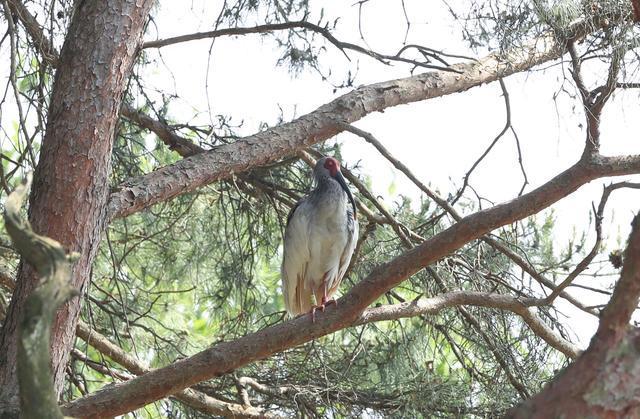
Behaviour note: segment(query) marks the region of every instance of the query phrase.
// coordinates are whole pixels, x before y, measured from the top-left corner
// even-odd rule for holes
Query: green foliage
[[[573,36],[571,29],[572,25],[579,21],[586,27],[591,28],[592,33],[588,36],[591,42],[609,53],[617,47],[624,45],[637,37],[637,31],[628,19],[629,3],[623,0],[594,1],[562,0],[534,0],[524,1],[490,0],[474,0],[470,6],[466,4],[462,7],[449,9],[455,17],[464,16],[464,36],[470,46],[477,49],[486,48],[490,50],[511,51],[518,46],[523,46],[551,31],[560,43],[565,42]]]
[[[299,195],[306,191],[309,168],[296,161],[251,173],[267,185],[274,185],[269,193],[239,179],[223,182],[111,224],[96,262],[85,315],[88,323],[152,367],[160,367],[221,341],[229,341],[284,319],[279,270],[283,224],[288,208],[281,199],[287,196],[272,192],[287,190]],[[252,392],[252,400],[259,405],[276,405],[289,414],[297,412],[330,417],[352,417],[365,414],[389,417],[448,417],[455,415],[497,416],[520,399],[495,356],[502,356],[523,385],[535,393],[564,362],[524,326],[518,317],[499,310],[468,309],[481,326],[473,329],[456,310],[446,310],[438,315],[371,324],[339,332],[234,372],[236,376],[247,376],[269,386],[289,388],[282,397]],[[476,242],[434,266],[442,285],[423,270],[378,301],[380,305],[442,293],[443,288],[508,292],[490,278],[497,277],[510,284],[522,284],[510,260],[486,245]],[[363,228],[366,235],[357,263],[345,279],[342,293],[375,267],[403,252],[401,243],[390,227]],[[516,238],[504,229],[503,239],[512,242],[543,266],[558,263],[553,241],[553,218],[551,213],[541,225],[532,220],[521,228]],[[448,221],[435,217],[440,212],[425,199],[416,211],[406,197],[390,209],[395,217],[426,238],[442,230]],[[237,396],[234,379],[226,376],[208,383],[211,393],[232,399]],[[197,415],[184,406],[158,402],[147,415],[162,414]],[[129,157],[145,155],[132,146],[121,149],[124,155],[114,173],[131,170]],[[557,327],[551,312],[542,313]],[[83,372],[101,381],[100,374]],[[324,151],[339,155],[339,148]],[[90,350],[89,357],[101,358]]]
[[[229,341],[282,321],[285,317],[280,281],[281,240],[287,214],[297,199],[309,190],[309,168],[295,157],[217,183],[108,225],[93,270],[82,314],[83,320],[150,368],[161,367],[223,341]],[[247,376],[271,389],[273,393],[249,389],[252,403],[290,416],[327,417],[497,417],[523,398],[538,391],[566,362],[514,314],[495,309],[467,307],[464,311],[452,308],[437,314],[352,327],[279,354],[200,385],[198,389],[220,399],[238,403],[238,378]],[[463,21],[465,38],[476,49],[504,50],[519,46],[548,30],[565,40],[569,25],[576,19],[587,19],[594,29],[618,19],[623,0],[602,2],[485,0],[464,5]],[[475,241],[427,268],[420,271],[380,298],[373,305],[394,304],[456,290],[479,291],[522,296],[542,296],[539,286],[507,257],[482,241]],[[585,234],[577,233],[565,243],[558,241],[552,211],[493,232],[493,237],[553,279],[559,280],[585,255]],[[155,135],[122,117],[116,133],[112,157],[111,187],[182,159]],[[239,123],[224,115],[214,116],[211,126],[189,126],[173,119],[169,107],[176,98],[163,92],[149,98],[147,88],[136,73],[129,86],[124,100],[205,149],[236,141]],[[389,224],[378,224],[361,216],[362,246],[339,292],[344,293],[380,265],[405,252],[406,247]],[[309,7],[307,0],[239,0],[224,3],[218,23],[230,27],[308,19]],[[425,196],[418,203],[398,194],[395,179],[383,187],[395,199],[387,208],[395,219],[426,240],[455,222]],[[295,75],[309,69],[319,72],[326,41],[316,34],[297,29],[272,34],[279,48],[277,63]],[[70,399],[117,381],[97,365],[121,374],[122,367],[80,341],[76,347],[92,361],[72,361],[70,379],[64,397]],[[28,153],[30,147],[37,155],[44,118],[39,126],[32,139],[24,138],[19,122],[7,124],[2,163],[8,188],[14,186],[16,172],[35,166]],[[51,70],[28,53],[20,55],[17,72],[18,90],[46,116],[47,92],[52,82]],[[201,413],[174,401],[167,400],[145,407],[136,417],[204,417]],[[606,28],[588,39],[595,51],[610,50],[629,40],[633,30],[621,24],[620,29]],[[549,327],[566,336],[555,309],[541,307],[537,313]],[[476,203],[464,200],[455,206],[465,215],[477,211]],[[0,255],[12,270],[17,264],[17,255],[9,249]],[[321,152],[342,158],[339,144],[319,146]],[[372,188],[372,179],[347,162],[366,187]],[[331,30],[336,27],[321,16],[316,23]],[[153,64],[142,54],[139,68]],[[357,197],[375,213],[374,207],[362,195]],[[5,299],[11,294],[4,289],[0,296]]]

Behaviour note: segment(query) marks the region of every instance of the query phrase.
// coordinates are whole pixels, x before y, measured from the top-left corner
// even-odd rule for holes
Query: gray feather
[[[335,293],[349,265],[358,237],[358,224],[355,218],[355,208],[340,184],[330,176],[318,176],[316,169],[316,188],[296,205],[289,215],[284,237],[284,251],[282,267],[283,292],[287,311],[293,316],[310,311],[312,307],[312,299],[314,295],[321,295],[325,286],[328,298]]]

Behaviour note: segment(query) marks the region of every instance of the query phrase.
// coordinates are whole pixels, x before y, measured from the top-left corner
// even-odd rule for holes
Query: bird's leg
[[[329,299],[327,295],[327,291],[326,282],[327,281],[323,282],[323,293],[321,307],[322,305],[322,310],[323,312],[325,307],[331,304],[336,304],[337,306],[337,303],[335,299]]]
[[[324,311],[324,308],[332,304],[333,304],[337,305],[337,301],[334,299],[328,299],[328,297],[324,296],[323,295],[321,306],[320,304],[321,310],[322,311]]]
[[[324,312],[325,307],[332,304],[337,304],[336,299],[331,299],[327,296],[327,292],[326,281],[323,281],[321,298],[319,294],[320,293],[316,293],[316,301],[320,301],[320,304],[312,306],[311,312],[312,322],[315,322],[315,314],[316,310],[320,310],[320,311]]]

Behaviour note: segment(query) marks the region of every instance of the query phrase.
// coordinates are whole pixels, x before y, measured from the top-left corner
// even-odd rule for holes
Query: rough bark
[[[562,417],[597,418],[640,418],[640,328],[630,328],[629,323],[632,313],[636,309],[640,292],[640,216],[636,216],[624,258],[625,262],[622,272],[611,299],[602,313],[599,327],[588,348],[581,356],[540,393],[511,411],[507,417],[516,419],[525,418],[558,418]]]
[[[450,71],[433,71],[406,78],[388,81],[360,87],[291,122],[190,157],[141,177],[123,183],[110,197],[108,215],[109,219],[124,217],[157,203],[171,199],[177,195],[193,191],[203,186],[256,166],[270,163],[327,139],[344,130],[344,123],[352,123],[373,112],[379,112],[391,107],[460,92],[530,68],[536,65],[561,57],[566,50],[566,45],[559,43],[551,32],[525,46],[503,54],[491,54],[480,60],[453,65]],[[577,23],[570,29],[573,39],[583,38],[591,28],[582,23]]]
[[[357,323],[363,311],[382,294],[421,269],[494,229],[534,214],[573,192],[584,184],[599,177],[640,173],[640,155],[621,158],[596,156],[592,160],[579,162],[540,187],[512,201],[472,214],[408,252],[375,269],[335,305],[328,309],[312,323],[309,316],[303,316],[262,330],[231,342],[224,342],[190,357],[153,371],[130,381],[106,388],[68,404],[63,409],[67,414],[116,415],[128,412],[183,389],[200,381],[228,373],[247,364]]]
[[[59,58],[52,94],[46,131],[37,168],[35,172],[29,219],[36,232],[59,241],[69,250],[81,252],[81,257],[74,265],[72,273],[72,285],[84,291],[105,220],[110,160],[114,132],[124,88],[136,53],[141,41],[141,34],[153,0],[122,0],[118,1],[91,1],[79,2]],[[15,367],[16,353],[16,324],[25,301],[37,283],[35,272],[23,263],[18,276],[17,285],[0,339],[0,411],[15,411],[18,399]],[[52,337],[52,362],[56,390],[60,392],[80,306],[80,300],[75,300],[62,307],[57,316]]]
[[[415,272],[490,230],[534,213],[572,192],[586,182],[602,176],[640,172],[640,159],[637,155],[625,158],[604,158],[594,155],[594,160],[579,163],[540,188],[516,200],[470,216],[411,251],[374,271],[342,300],[337,308],[333,307],[314,324],[303,318],[272,327],[233,342],[224,343],[168,367],[153,371],[129,382],[114,386],[70,404],[67,411],[85,415],[113,415],[126,412],[177,391],[200,380],[220,375],[253,361],[361,321],[360,313],[377,297]],[[543,46],[538,44],[521,50],[518,55],[503,57],[492,55],[480,61],[454,66],[458,73],[432,72],[404,79],[375,84],[358,89],[293,122],[192,157],[153,173],[126,183],[109,198],[108,219],[122,217],[251,167],[273,161],[328,138],[342,130],[345,122],[350,123],[370,113],[389,107],[458,92],[526,69],[532,66],[561,56],[565,48],[546,38]],[[84,228],[96,233],[89,242],[90,253],[83,262],[90,261],[99,237],[100,216],[94,224]],[[85,263],[80,270],[86,274],[90,263]],[[59,65],[65,66],[65,49]],[[81,162],[91,165],[93,156]],[[87,194],[94,194],[97,189],[87,188]],[[78,241],[71,240],[71,244],[87,245]],[[88,186],[81,182],[79,190]],[[90,195],[87,200],[94,199],[96,195]]]

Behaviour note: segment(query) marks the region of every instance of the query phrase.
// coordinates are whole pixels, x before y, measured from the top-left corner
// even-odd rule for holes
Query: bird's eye
[[[333,172],[337,172],[339,167],[339,163],[336,159],[332,158],[327,158],[329,159],[325,160],[324,167],[331,172],[332,176],[336,174]]]

